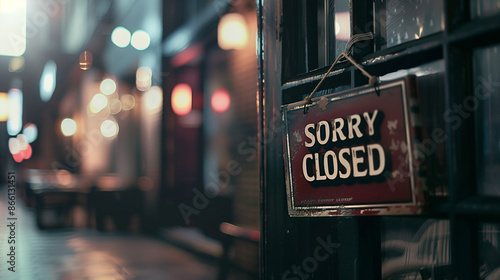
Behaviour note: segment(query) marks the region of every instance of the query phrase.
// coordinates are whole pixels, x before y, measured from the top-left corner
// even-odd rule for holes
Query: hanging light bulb
[[[80,54],[79,61],[80,69],[85,70],[87,70],[91,68],[93,61],[93,57],[92,53],[88,51],[85,51]]]

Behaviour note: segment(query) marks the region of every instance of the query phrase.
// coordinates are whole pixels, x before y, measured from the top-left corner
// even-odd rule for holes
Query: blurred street
[[[15,272],[8,271],[7,256],[10,245],[8,244],[9,230],[4,230],[7,224],[6,189],[3,185],[0,189],[0,219],[2,226],[0,233],[0,253],[1,257],[0,274],[0,279],[25,280],[68,280],[141,279],[206,280],[217,279],[217,263],[194,255],[169,244],[163,240],[150,236],[119,232],[102,232],[85,228],[39,230],[36,226],[34,211],[25,207],[21,199],[17,200],[16,208],[15,255]],[[252,279],[247,276],[234,273],[228,279]]]
[[[257,58],[256,54],[257,22],[256,1],[198,0],[0,0],[0,177],[0,280],[9,279],[232,279],[244,279],[249,275],[258,276],[260,230],[258,164],[255,140],[257,133]],[[7,195],[8,182],[16,192],[15,199]],[[8,205],[15,202],[15,221]]]

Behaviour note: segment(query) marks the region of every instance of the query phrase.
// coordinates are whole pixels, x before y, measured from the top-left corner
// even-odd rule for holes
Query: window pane
[[[500,0],[471,0],[471,18],[485,17],[497,14],[500,12]]]
[[[318,23],[318,66],[323,67],[331,65],[339,54],[345,50],[345,47],[351,35],[351,26],[349,8],[349,0],[319,0],[317,17]]]
[[[330,66],[339,54],[345,50],[345,47],[351,35],[350,4],[350,0],[303,0],[299,1],[284,1],[283,12],[283,39],[282,43],[283,61],[283,76],[284,80],[299,74],[310,72],[323,67]]]
[[[478,185],[478,193],[485,195],[500,196],[500,164],[500,109],[500,76],[500,43],[499,45],[475,50],[474,55],[474,98],[470,101],[475,101],[481,104],[477,107],[476,118],[476,153]],[[476,108],[474,104],[468,104],[472,109]],[[467,105],[465,101],[463,106]]]
[[[407,280],[426,279],[452,279],[450,253],[450,232],[449,221],[445,220],[414,218],[384,217],[382,220],[381,246],[382,256],[382,279],[403,279]]]
[[[334,24],[335,28],[334,29],[336,41],[335,48],[336,49],[335,54],[335,58],[330,62],[332,63],[337,56],[344,51],[347,43],[351,35],[349,7],[349,0],[343,0],[341,1],[336,1],[335,6],[335,20]]]
[[[479,275],[480,279],[500,279],[500,224],[495,224],[487,223],[480,225],[479,234]]]
[[[380,0],[380,5],[383,7],[385,3],[385,15],[386,19],[385,30],[385,34],[380,34],[380,36],[385,37],[386,45],[379,48],[391,47],[406,42],[418,39],[425,36],[444,30],[443,0],[385,0]],[[383,20],[380,12],[375,20]],[[380,26],[384,26],[382,23]]]

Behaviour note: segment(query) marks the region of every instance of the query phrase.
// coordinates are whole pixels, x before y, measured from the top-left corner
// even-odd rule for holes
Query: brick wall
[[[231,52],[228,64],[231,75],[233,88],[233,95],[232,99],[235,118],[233,128],[235,135],[231,146],[233,156],[242,168],[242,172],[237,176],[234,200],[234,212],[236,224],[255,230],[259,230],[259,184],[258,161],[252,152],[256,151],[254,146],[257,135],[257,82],[258,72],[255,45],[257,25],[254,1],[234,1],[233,10],[245,15],[249,31],[249,40],[246,49]],[[234,259],[242,268],[257,272],[258,268],[258,246],[244,242],[236,242],[234,249]],[[250,4],[252,8],[248,10]]]

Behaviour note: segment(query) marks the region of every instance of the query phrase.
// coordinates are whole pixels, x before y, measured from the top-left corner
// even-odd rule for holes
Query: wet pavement
[[[36,227],[34,211],[23,207],[22,201],[18,198],[15,216],[16,220],[8,220],[9,216],[5,188],[0,188],[0,280],[51,280],[55,279],[66,280],[83,280],[140,279],[207,280],[216,279],[217,271],[216,263],[198,257],[153,237],[135,234],[99,232],[95,230],[83,228],[78,229],[40,230]],[[229,279],[246,279],[244,276],[233,275]],[[8,225],[15,225],[15,229],[12,233]],[[12,255],[11,246],[15,246],[14,259]],[[7,263],[13,258],[14,262]]]

